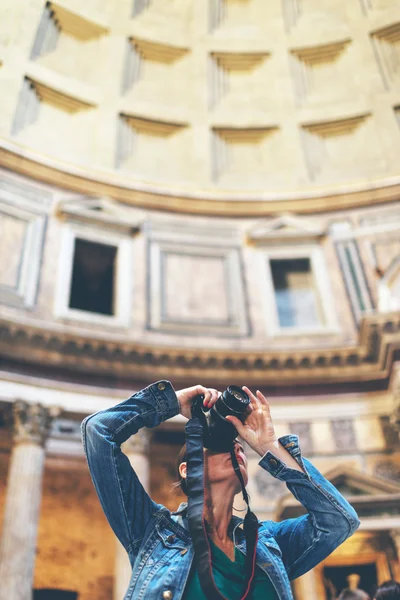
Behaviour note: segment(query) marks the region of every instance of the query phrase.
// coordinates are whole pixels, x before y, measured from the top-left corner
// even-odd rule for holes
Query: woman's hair
[[[375,595],[375,600],[400,600],[400,583],[393,580],[389,580],[381,584],[377,589]]]
[[[179,467],[183,462],[187,462],[187,448],[185,443],[181,449],[178,455],[176,463],[176,468],[178,479],[178,481],[174,483],[173,487],[176,489],[181,489],[183,493],[187,496],[188,495],[187,488],[187,484],[186,479],[181,476],[179,472]]]

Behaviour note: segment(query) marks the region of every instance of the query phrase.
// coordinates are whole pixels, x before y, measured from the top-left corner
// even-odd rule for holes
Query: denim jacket
[[[136,600],[181,599],[193,561],[194,552],[183,504],[176,513],[172,513],[162,505],[156,503],[149,497],[119,446],[142,427],[152,428],[179,413],[179,404],[172,385],[166,381],[159,381],[138,392],[127,400],[109,409],[98,412],[86,418],[82,424],[83,443],[91,475],[103,509],[111,526],[128,553],[132,569],[132,576],[124,600]],[[357,529],[359,522],[354,510],[333,485],[329,483],[309,461],[302,457],[297,436],[288,435],[280,438],[280,442],[305,471],[304,473],[290,468],[270,452],[261,458],[259,465],[277,479],[284,481],[294,496],[308,510],[306,515],[280,522],[268,521],[260,522],[257,549],[257,565],[269,575],[280,600],[294,600],[289,582],[307,572],[324,559]],[[245,554],[245,542],[240,519],[233,516],[234,545]]]

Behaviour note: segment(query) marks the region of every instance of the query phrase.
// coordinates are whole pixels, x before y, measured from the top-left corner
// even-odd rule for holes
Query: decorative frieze
[[[400,21],[393,24],[386,26],[371,33],[371,39],[377,61],[385,87],[388,89],[393,84],[399,80],[400,76]]]
[[[132,378],[132,368],[138,368],[143,376],[164,377],[167,368],[170,377],[197,377],[200,370],[204,377],[216,380],[229,378],[232,383],[245,381],[272,382],[276,385],[286,385],[289,381],[304,382],[371,381],[385,379],[390,370],[395,352],[400,350],[400,313],[382,315],[376,314],[363,318],[357,345],[316,349],[278,350],[260,350],[252,352],[239,350],[187,349],[163,346],[153,347],[136,343],[73,333],[57,329],[45,329],[4,319],[0,321],[0,355],[8,360],[20,360],[27,356],[31,364],[45,364],[47,369],[63,367],[97,374],[101,366],[101,374]]]

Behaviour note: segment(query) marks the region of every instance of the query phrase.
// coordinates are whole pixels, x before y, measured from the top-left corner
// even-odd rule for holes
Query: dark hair
[[[393,580],[390,580],[383,583],[377,588],[375,596],[375,600],[400,600],[400,583]]]
[[[173,484],[173,488],[177,490],[180,489],[186,496],[188,495],[187,488],[187,484],[186,479],[181,476],[179,472],[179,467],[183,462],[187,462],[187,448],[185,443],[181,449],[178,455],[176,463],[176,468],[178,479],[178,481]]]

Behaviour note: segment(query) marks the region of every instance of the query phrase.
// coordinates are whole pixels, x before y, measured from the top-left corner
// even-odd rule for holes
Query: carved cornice
[[[362,321],[358,343],[352,346],[296,350],[240,351],[162,347],[152,347],[123,340],[109,340],[105,338],[83,337],[78,334],[39,328],[29,324],[0,320],[0,357],[44,365],[50,369],[62,367],[85,373],[101,373],[129,379],[136,377],[187,379],[197,378],[201,372],[202,379],[231,381],[264,382],[279,386],[297,383],[328,383],[381,380],[387,378],[396,352],[400,353],[400,312],[368,316]]]
[[[340,191],[308,192],[282,196],[267,197],[263,194],[247,192],[239,197],[234,193],[225,193],[206,191],[198,191],[194,193],[185,193],[180,190],[174,191],[169,185],[169,189],[142,184],[110,181],[96,173],[83,170],[70,170],[63,165],[46,164],[42,156],[21,154],[20,150],[10,149],[2,145],[0,149],[0,166],[30,177],[36,181],[40,181],[83,194],[100,197],[107,196],[127,204],[145,208],[187,214],[229,216],[236,217],[267,216],[280,214],[284,211],[302,214],[332,211],[397,201],[400,195],[400,183],[393,181],[389,186],[389,181],[377,185],[369,183],[357,189],[344,189]]]

